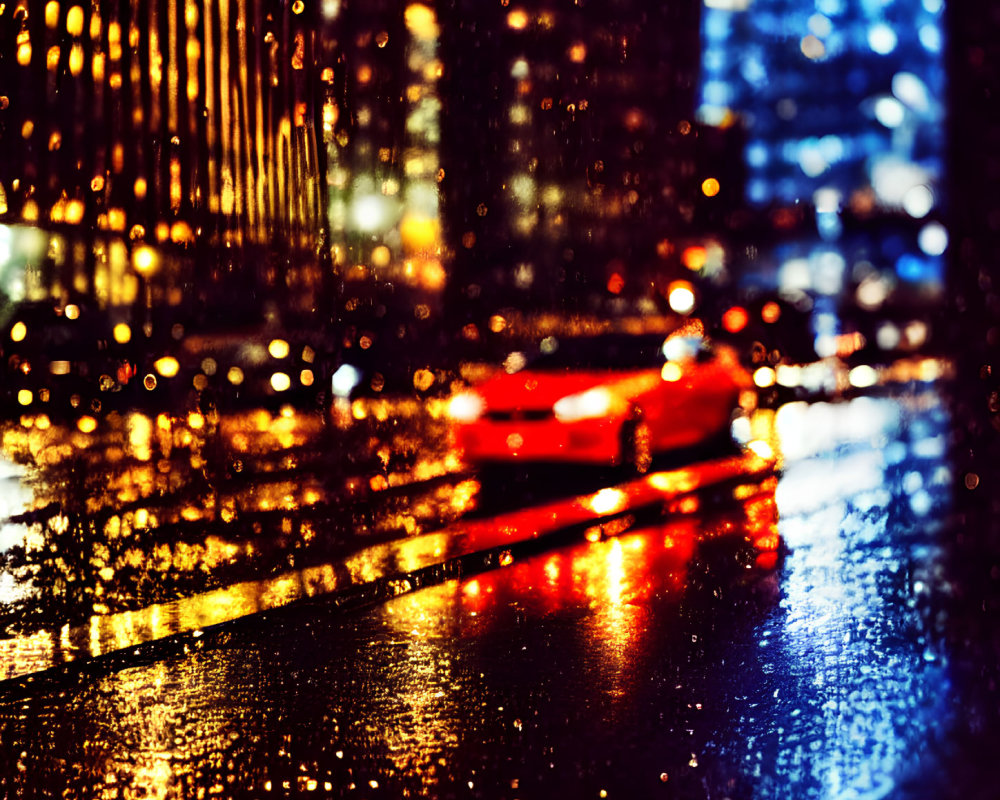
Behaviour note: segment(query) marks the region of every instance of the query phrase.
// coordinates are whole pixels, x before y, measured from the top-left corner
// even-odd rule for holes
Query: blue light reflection
[[[754,781],[756,798],[879,798],[891,795],[938,733],[947,734],[951,698],[947,665],[922,619],[919,606],[941,551],[934,538],[950,505],[952,477],[945,458],[948,419],[936,393],[928,391],[904,400],[861,398],[838,404],[790,404],[779,409],[775,424],[784,447],[785,469],[776,493],[782,535],[790,550],[783,570],[781,608],[760,628],[758,652],[745,668],[762,673],[764,681],[736,698],[734,742],[743,742],[742,771]],[[837,451],[830,451],[828,442],[840,442]]]

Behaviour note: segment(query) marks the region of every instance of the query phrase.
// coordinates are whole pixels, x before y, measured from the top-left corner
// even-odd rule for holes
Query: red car
[[[475,389],[452,396],[447,410],[453,424],[453,442],[470,464],[550,461],[622,465],[640,474],[649,470],[654,453],[726,438],[743,389],[752,387],[752,381],[730,348],[712,347],[699,336],[606,334],[597,336],[543,341],[543,354],[519,370],[494,376]]]

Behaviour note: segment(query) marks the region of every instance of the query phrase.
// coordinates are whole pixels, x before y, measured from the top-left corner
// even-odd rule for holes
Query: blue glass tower
[[[944,0],[864,0],[856,4],[842,0],[706,0],[702,20],[703,53],[698,112],[703,122],[724,126],[740,116],[749,131],[744,154],[748,172],[746,200],[756,206],[816,201],[821,211],[836,197],[847,204],[875,206],[925,218],[940,202],[944,84],[942,14]]]
[[[810,294],[817,355],[838,353],[836,342],[846,310],[887,311],[898,286],[910,302],[941,298],[948,237],[942,219],[945,148],[945,68],[942,0],[704,0],[702,19],[702,67],[698,92],[698,116],[703,123],[723,127],[739,124],[744,128],[745,203],[751,208],[772,213],[795,206],[811,211],[818,237],[782,242],[768,260],[773,270],[764,282],[780,292]],[[744,276],[760,283],[761,276]]]

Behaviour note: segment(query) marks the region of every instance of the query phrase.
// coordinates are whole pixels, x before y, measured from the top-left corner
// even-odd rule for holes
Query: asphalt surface
[[[757,419],[757,433],[780,453],[776,474],[765,468],[640,503],[621,482],[577,494],[557,482],[527,498],[525,510],[467,512],[443,527],[383,543],[429,540],[450,529],[445,559],[423,548],[426,560],[362,558],[354,588],[334,585],[311,596],[288,594],[258,612],[207,625],[165,626],[160,637],[125,625],[121,648],[97,641],[91,654],[70,629],[11,637],[49,640],[48,653],[74,651],[74,660],[7,680],[0,696],[0,784],[7,796],[126,797],[274,796],[425,797],[994,797],[991,753],[998,739],[988,664],[990,639],[963,579],[969,553],[960,544],[976,521],[966,476],[956,476],[947,449],[953,422],[937,388],[920,384],[896,399],[864,397],[841,403],[794,404]],[[276,590],[271,578],[242,589],[259,604]],[[709,458],[690,466],[662,465],[661,476],[703,471]]]

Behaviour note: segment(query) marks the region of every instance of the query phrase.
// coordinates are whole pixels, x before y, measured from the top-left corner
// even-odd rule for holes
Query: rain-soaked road
[[[473,509],[476,481],[443,469],[435,489],[366,511],[373,539],[302,551],[302,563],[288,563],[286,548],[259,581],[232,565],[232,578],[194,593],[180,580],[166,599],[141,594],[149,580],[138,580],[99,615],[71,614],[59,629],[50,624],[52,597],[34,628],[12,632],[5,643],[8,680],[0,686],[0,786],[6,796],[125,797],[580,797],[815,798],[996,796],[981,779],[995,770],[961,747],[975,732],[947,633],[948,549],[956,534],[952,501],[958,490],[947,450],[951,423],[939,389],[918,383],[896,397],[861,397],[836,403],[792,404],[757,414],[753,433],[778,453],[777,469],[755,456],[714,455],[692,465],[667,464],[644,480],[591,487],[577,496],[522,497],[531,509]],[[228,500],[241,494],[221,471],[212,503],[197,508],[248,516],[249,539],[269,524],[295,542],[339,516],[336,494],[356,477],[315,483],[313,503],[287,503],[285,516]],[[95,509],[68,515],[62,506],[44,522],[22,519],[22,536],[59,532],[62,516],[93,522]],[[135,514],[163,498],[140,494],[116,525],[135,531]],[[40,592],[8,578],[8,591]],[[105,568],[118,569],[111,550],[96,573]],[[382,483],[370,476],[365,497]],[[389,489],[393,471],[378,472]]]

